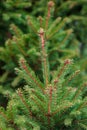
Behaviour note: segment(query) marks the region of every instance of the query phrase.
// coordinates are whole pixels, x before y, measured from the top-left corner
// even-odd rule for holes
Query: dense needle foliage
[[[10,0],[6,1],[2,1],[2,10],[7,8],[14,12],[14,7],[20,11],[24,11],[23,16],[20,16],[18,12],[12,14],[11,16],[11,12],[3,14],[4,22],[8,21],[8,25],[10,22],[10,30],[8,35],[6,38],[5,46],[0,47],[0,63],[3,67],[1,68],[2,72],[0,80],[0,100],[2,100],[0,111],[0,130],[76,130],[87,130],[87,97],[86,66],[86,43],[81,43],[83,51],[80,50],[80,41],[84,42],[82,36],[80,40],[78,33],[75,35],[74,22],[81,20],[78,25],[83,23],[84,18],[79,16],[77,17],[68,14],[69,9],[73,9],[77,5],[82,4],[85,13],[85,0],[77,1],[65,1],[61,0],[58,4],[56,0],[55,1],[58,5],[58,9],[53,7],[55,6],[53,1],[46,2],[42,1],[37,3],[33,1],[29,3],[27,0],[19,5],[20,0],[14,2]],[[27,14],[28,7],[32,7],[34,10],[30,10],[31,14]],[[46,9],[42,7],[41,3],[47,4],[47,8]],[[43,17],[40,16],[36,18],[32,15],[38,16],[40,11]],[[65,14],[63,16],[63,6],[66,10]],[[1,35],[1,41],[5,40]],[[78,58],[76,65],[75,63],[75,59]],[[71,30],[68,26],[73,26]],[[36,6],[32,6],[33,2]],[[80,67],[83,71],[80,72]],[[3,96],[8,98],[6,100]],[[36,12],[35,9],[38,5]],[[42,14],[44,10],[45,14]],[[18,16],[18,22],[16,22]],[[78,26],[76,31],[78,32]],[[58,12],[58,17],[56,18]],[[4,100],[6,101],[4,105]],[[65,8],[69,7],[68,9]],[[56,11],[58,10],[61,12]]]

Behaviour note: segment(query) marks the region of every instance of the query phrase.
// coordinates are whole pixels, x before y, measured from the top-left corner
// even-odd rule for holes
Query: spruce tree
[[[48,20],[47,19],[48,7],[45,9],[45,13],[42,19],[41,15],[37,18],[31,15],[26,14],[23,20],[26,26],[26,33],[22,30],[22,26],[20,29],[19,25],[12,23],[10,26],[10,30],[11,38],[7,39],[4,47],[0,47],[0,58],[1,64],[2,62],[1,69],[2,73],[0,77],[0,93],[7,96],[8,95],[9,97],[9,94],[13,94],[14,90],[20,86],[20,84],[25,84],[21,81],[20,83],[20,76],[15,75],[14,70],[15,67],[18,66],[18,59],[20,55],[24,56],[24,57],[37,74],[41,77],[41,69],[40,63],[41,63],[39,50],[38,46],[38,42],[39,43],[37,34],[40,27],[46,28],[45,29],[47,37],[47,40],[49,40],[49,46],[48,50],[49,60],[51,65],[50,66],[51,70],[54,70],[63,60],[67,58],[71,58],[78,57],[79,55],[79,44],[75,38],[74,40],[74,34],[72,29],[67,29],[65,28],[66,24],[70,21],[67,17],[63,19],[62,17],[59,17],[54,20],[54,7],[50,8],[50,15]],[[16,3],[15,2],[11,3],[8,1],[7,3],[11,5],[8,5],[12,7],[16,6]],[[50,20],[49,21],[47,24],[46,21]],[[21,27],[23,23],[21,21]],[[18,20],[16,16],[16,20],[20,21]],[[67,48],[68,44],[70,46]]]
[[[49,3],[48,1],[48,9],[45,21],[45,24],[40,18],[40,26],[38,30],[38,32],[31,22],[30,23],[37,35],[39,55],[41,67],[41,72],[40,77],[37,72],[38,71],[33,70],[23,55],[19,55],[19,68],[15,68],[16,73],[20,76],[19,77],[25,80],[25,86],[21,85],[13,95],[11,95],[10,99],[6,108],[6,111],[5,109],[1,107],[0,110],[0,129],[3,130],[59,130],[76,130],[74,129],[82,130],[86,130],[87,128],[87,96],[83,97],[87,87],[87,82],[84,81],[76,86],[76,83],[73,82],[73,80],[76,80],[80,73],[80,71],[75,65],[73,60],[68,58],[69,59],[65,58],[61,60],[60,64],[56,67],[51,68],[51,63],[49,57],[49,52],[50,44],[54,41],[52,41],[50,36],[52,36],[52,40],[55,33],[56,34],[58,28],[54,25],[55,21],[51,26],[51,22],[49,25],[50,20],[50,16],[51,10],[54,6],[54,4],[51,0]]]

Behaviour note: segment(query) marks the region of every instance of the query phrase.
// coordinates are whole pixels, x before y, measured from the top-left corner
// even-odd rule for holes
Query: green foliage
[[[6,62],[6,67],[5,65],[6,72],[1,80],[2,82],[6,79],[9,72],[12,66],[12,71],[16,65],[19,57],[19,68],[15,68],[16,72],[18,76],[15,80],[20,81],[20,78],[24,79],[20,86],[15,93],[10,94],[10,99],[7,104],[6,111],[2,106],[0,109],[0,129],[3,130],[41,130],[62,130],[60,129],[67,130],[76,130],[74,129],[83,130],[87,130],[87,96],[84,96],[87,86],[87,82],[83,82],[73,81],[79,78],[80,72],[77,67],[74,63],[72,59],[66,59],[73,56],[66,54],[67,50],[64,45],[69,43],[66,36],[71,34],[72,30],[64,31],[63,27],[68,19],[61,20],[61,18],[59,18],[54,21],[50,20],[51,10],[54,6],[54,4],[51,0],[48,4],[48,9],[47,14],[42,20],[41,16],[40,19],[36,21],[36,24],[34,24],[34,18],[27,17],[28,23],[31,28],[30,29],[28,34],[23,34],[20,29],[13,25],[11,25],[11,30],[12,28],[14,34],[13,37],[6,42],[6,46],[1,48],[1,57],[0,57],[2,61]],[[60,57],[56,56],[56,47],[52,44],[58,43],[58,39],[62,43],[61,47],[57,45],[60,51],[65,50]],[[51,59],[52,51],[54,51],[53,58],[54,56],[54,64],[57,64],[57,66],[53,65]],[[38,67],[35,71],[31,65],[31,61],[36,63],[34,64]],[[27,44],[28,38],[29,36],[29,47],[26,48]],[[16,62],[13,62],[13,55],[14,57]],[[30,56],[35,59],[30,60]],[[11,62],[14,66],[8,64]],[[29,63],[25,61],[29,59]],[[12,49],[14,51],[9,51]],[[39,60],[41,62],[38,62],[38,58]],[[17,81],[14,81],[14,85],[15,83]],[[40,72],[37,71],[40,69]],[[33,44],[34,46],[32,50]]]
[[[0,104],[5,107],[0,107],[0,130],[62,130],[87,130],[87,98],[86,94],[87,90],[87,85],[85,72],[86,70],[86,41],[84,46],[83,41],[85,35],[81,35],[80,40],[78,33],[73,32],[75,29],[74,25],[78,26],[76,31],[81,33],[82,29],[78,30],[80,26],[86,26],[85,20],[86,8],[86,0],[66,1],[61,0],[55,1],[58,5],[58,9],[57,6],[54,10],[54,3],[53,1],[48,2],[47,9],[43,8],[41,4],[46,5],[47,1],[45,2],[42,0],[39,2],[34,1],[30,2],[26,0],[21,2],[20,0],[16,1],[9,0],[5,1],[2,1],[0,6],[2,7],[1,9],[2,13],[4,7],[8,12],[2,14],[3,18],[0,26],[3,25],[3,21],[9,25],[9,20],[11,24],[10,26],[9,39],[5,41],[5,46],[0,47],[0,60],[4,67],[1,67],[2,73],[0,80],[0,99],[1,101],[4,94],[9,99],[5,101],[5,104]],[[84,17],[78,15],[69,15],[68,12],[76,7],[82,4],[82,9],[81,14],[84,14]],[[37,16],[40,11],[43,17],[39,16],[38,18],[28,14],[26,10],[32,5],[31,3],[36,4],[33,8],[32,14]],[[72,58],[83,58],[75,65]],[[82,41],[83,51],[81,51],[79,46]],[[82,74],[79,69],[79,63],[83,72]],[[20,12],[14,12],[14,8]],[[14,72],[14,67],[17,74],[17,76]],[[66,26],[73,27],[70,29]],[[58,17],[55,19],[56,15]],[[77,22],[79,24],[74,24]],[[17,63],[19,59],[19,64]],[[38,9],[35,8],[38,6]],[[66,12],[64,12],[66,8]],[[45,12],[45,14],[42,13]]]
[[[9,130],[9,129],[16,130],[14,129],[20,130],[25,129],[25,130],[29,129],[34,130],[54,130],[63,128],[64,129],[72,129],[72,130],[81,128],[82,129],[86,130],[87,128],[87,97],[83,98],[82,99],[84,87],[87,87],[87,83],[80,84],[79,87],[73,87],[69,86],[70,78],[71,77],[73,81],[73,76],[69,76],[71,75],[70,70],[70,69],[73,65],[73,64],[72,60],[68,59],[65,60],[56,71],[54,75],[48,75],[52,77],[48,84],[45,84],[44,80],[43,78],[43,82],[40,81],[35,74],[28,65],[23,57],[20,60],[19,65],[20,63],[20,69],[16,69],[16,71],[21,77],[25,79],[27,85],[22,89],[18,89],[16,94],[13,95],[7,106],[6,111],[1,108],[0,111],[0,128],[3,130],[7,128]],[[74,77],[76,76],[75,74],[77,74],[77,70],[74,74]],[[67,85],[64,83],[68,82],[68,84]],[[42,64],[42,69],[44,68]],[[43,71],[43,75],[45,74]],[[43,51],[43,47],[42,50],[40,51]],[[45,72],[48,73],[48,71]],[[41,57],[43,56],[42,54]],[[47,79],[48,81],[48,76]]]
[[[13,94],[15,88],[19,87],[20,83],[24,84],[22,81],[20,82],[20,76],[16,76],[14,72],[14,69],[17,65],[18,67],[18,62],[17,62],[20,55],[24,56],[25,58],[33,69],[35,70],[36,74],[38,74],[42,81],[41,72],[41,60],[40,55],[43,55],[39,52],[40,48],[38,48],[39,41],[38,38],[38,31],[40,27],[41,27],[45,28],[46,34],[48,52],[50,64],[50,69],[53,70],[65,59],[79,56],[79,47],[78,49],[79,43],[74,38],[74,34],[71,32],[74,30],[70,29],[66,29],[64,28],[65,26],[69,21],[69,19],[67,18],[61,19],[63,18],[59,17],[55,20],[53,20],[53,17],[48,18],[48,22],[46,23],[48,13],[46,8],[46,13],[43,17],[36,18],[27,14],[26,14],[24,20],[25,18],[26,29],[26,33],[25,33],[15,24],[11,24],[10,27],[10,33],[13,35],[7,41],[6,39],[5,45],[4,47],[0,47],[0,61],[4,64],[1,68],[3,72],[1,76],[0,82],[2,87],[0,88],[2,89],[1,92],[2,93],[6,95]],[[50,14],[52,17],[53,13],[53,9],[52,8]],[[45,67],[48,68],[47,64]],[[67,48],[68,44],[69,46],[67,50]],[[44,74],[45,73],[44,71],[44,67],[43,70]],[[45,70],[48,71],[50,70]],[[45,75],[44,78],[46,77]]]

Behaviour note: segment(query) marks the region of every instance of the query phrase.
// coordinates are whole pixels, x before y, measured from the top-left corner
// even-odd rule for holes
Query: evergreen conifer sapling
[[[87,128],[87,97],[83,97],[84,92],[87,85],[87,82],[83,83],[78,86],[73,87],[71,82],[79,75],[80,71],[76,70],[75,72],[71,73],[75,65],[73,64],[73,60],[69,59],[65,59],[63,63],[58,68],[53,71],[50,70],[50,66],[48,54],[48,48],[49,46],[47,41],[49,40],[47,36],[48,27],[48,23],[50,18],[50,8],[54,5],[52,1],[51,0],[48,4],[48,14],[46,18],[46,23],[44,28],[41,27],[37,35],[38,35],[40,43],[40,49],[42,68],[42,81],[39,79],[35,73],[27,63],[24,57],[21,57],[19,61],[20,69],[16,68],[16,71],[20,77],[25,79],[24,80],[26,81],[26,85],[23,89],[19,88],[16,94],[14,94],[9,102],[7,107],[5,111],[2,107],[0,110],[0,129],[3,130],[59,130],[76,130],[74,129],[82,130],[86,130]]]

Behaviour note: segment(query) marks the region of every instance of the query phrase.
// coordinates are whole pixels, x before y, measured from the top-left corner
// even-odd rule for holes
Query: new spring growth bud
[[[46,30],[48,28],[48,24],[50,17],[51,13],[51,9],[54,5],[54,2],[53,1],[49,1],[48,4],[48,11],[46,19]]]
[[[44,35],[44,30],[45,29],[41,28],[40,27],[39,34],[40,37]]]
[[[54,6],[54,2],[53,1],[49,1],[48,3],[48,7],[50,7],[50,8]]]
[[[58,81],[58,79],[55,79],[54,82],[55,85]]]
[[[26,69],[26,61],[22,58],[20,58],[20,64],[23,69]]]
[[[67,65],[72,63],[73,62],[69,59],[67,59],[64,61],[64,65]]]
[[[21,89],[19,89],[15,92],[17,92],[17,94],[21,96],[22,94],[22,93]]]
[[[42,45],[42,49],[43,49],[45,44],[44,35],[44,29],[42,28],[40,28],[39,33],[38,33],[40,37]]]

